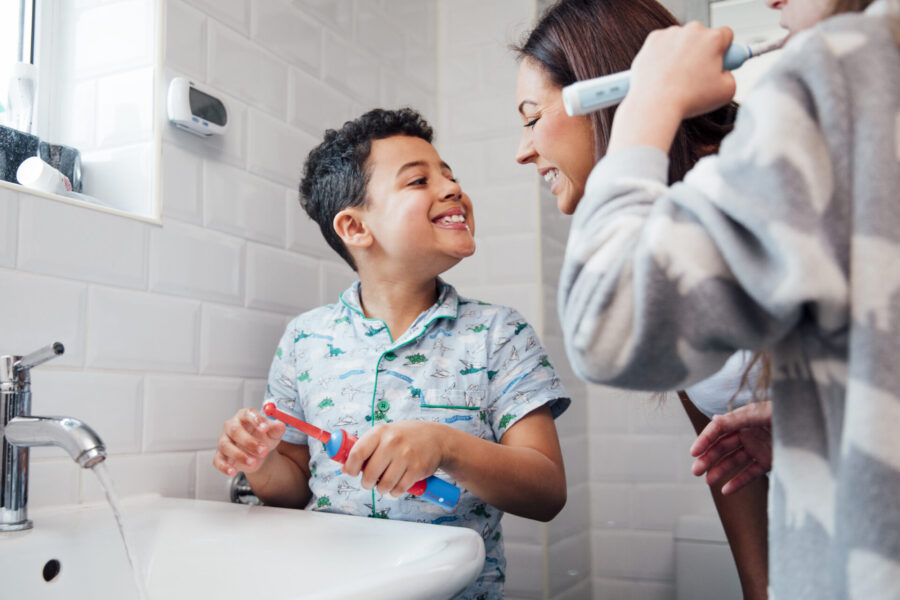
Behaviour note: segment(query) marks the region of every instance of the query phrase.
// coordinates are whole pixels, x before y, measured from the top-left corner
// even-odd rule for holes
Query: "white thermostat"
[[[223,102],[208,92],[200,90],[194,82],[182,77],[172,79],[168,90],[167,103],[168,118],[174,125],[191,133],[205,137],[225,132],[227,124],[227,110]]]

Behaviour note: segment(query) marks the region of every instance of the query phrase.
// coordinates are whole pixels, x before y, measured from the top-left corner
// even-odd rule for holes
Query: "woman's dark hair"
[[[396,110],[374,109],[351,121],[346,122],[339,130],[326,130],[323,142],[309,153],[304,166],[303,177],[299,185],[300,203],[307,213],[318,225],[328,244],[356,271],[356,266],[350,254],[333,227],[333,219],[340,211],[353,206],[364,206],[367,200],[367,187],[371,173],[366,167],[366,162],[370,154],[372,141],[399,135],[422,138],[431,144],[433,130],[419,113],[409,107]]]
[[[572,83],[629,69],[634,57],[651,31],[679,24],[674,16],[655,0],[561,0],[546,10],[523,44],[514,48],[520,59],[530,58],[541,66],[555,85],[561,88]],[[733,102],[713,112],[687,120],[680,127],[670,151],[669,183],[679,181],[700,158],[717,150],[722,138],[731,131],[737,107]],[[606,152],[615,107],[589,114],[595,141],[595,159],[599,160]]]

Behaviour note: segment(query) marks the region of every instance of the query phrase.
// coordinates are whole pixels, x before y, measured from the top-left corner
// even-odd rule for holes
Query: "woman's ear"
[[[336,214],[333,220],[333,228],[344,244],[349,248],[366,248],[372,245],[374,239],[358,207],[352,207],[343,210]]]

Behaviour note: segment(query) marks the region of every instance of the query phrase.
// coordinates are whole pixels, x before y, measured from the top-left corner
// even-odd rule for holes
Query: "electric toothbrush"
[[[268,416],[279,420],[296,428],[311,437],[323,443],[327,453],[331,459],[343,464],[346,460],[351,449],[356,442],[358,438],[342,429],[335,432],[329,432],[305,422],[279,410],[273,402],[268,402],[263,405],[263,412]],[[406,492],[432,502],[447,510],[454,508],[458,501],[460,494],[459,488],[433,475],[414,484]]]
[[[577,82],[564,87],[562,93],[565,110],[569,116],[583,115],[618,104],[624,99],[628,91],[630,82],[630,70]],[[749,59],[778,49],[783,45],[784,39],[754,44],[732,44],[725,53],[723,59],[723,69],[728,70],[736,69]]]

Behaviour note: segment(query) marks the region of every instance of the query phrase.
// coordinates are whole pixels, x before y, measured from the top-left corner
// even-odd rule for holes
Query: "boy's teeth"
[[[452,215],[441,218],[441,222],[448,224],[451,223],[464,223],[466,218],[462,215]]]

